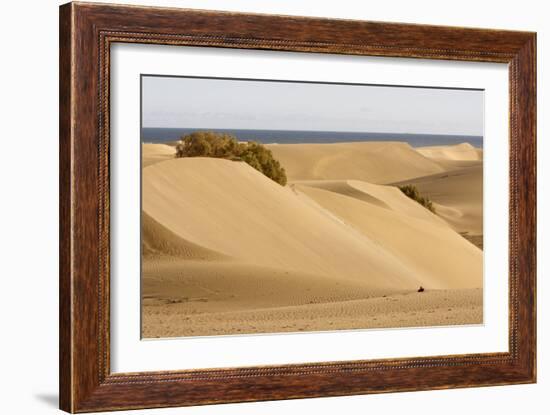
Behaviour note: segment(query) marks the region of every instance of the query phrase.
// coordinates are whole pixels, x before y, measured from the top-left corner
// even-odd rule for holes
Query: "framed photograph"
[[[70,3],[60,7],[60,407],[69,413],[527,383],[536,382],[536,169],[536,34],[525,32],[98,4]]]

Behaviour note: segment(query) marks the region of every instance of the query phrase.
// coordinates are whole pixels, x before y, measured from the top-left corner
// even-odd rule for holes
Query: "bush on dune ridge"
[[[198,131],[181,137],[180,141],[176,147],[176,158],[189,157],[205,157],[222,158],[234,161],[243,161],[269,178],[283,186],[286,185],[287,181],[285,170],[273,156],[270,150],[266,148],[261,144],[256,142],[252,142],[240,143],[235,136],[229,134],[204,131]]]
[[[432,202],[427,198],[421,196],[418,190],[415,186],[411,185],[405,185],[403,186],[399,186],[399,188],[405,195],[414,200],[429,210],[433,213],[436,213],[435,208]]]

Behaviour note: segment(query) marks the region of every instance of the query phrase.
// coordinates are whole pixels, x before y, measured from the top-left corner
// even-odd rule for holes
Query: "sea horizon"
[[[198,131],[208,131],[233,134],[240,141],[255,141],[266,144],[330,143],[370,141],[404,141],[415,147],[442,145],[452,145],[466,142],[475,147],[483,148],[483,136],[460,135],[401,133],[358,132],[295,130],[274,130],[240,129],[192,128],[155,128],[147,127],[141,129],[141,141],[145,143],[161,143],[179,140],[183,136]]]

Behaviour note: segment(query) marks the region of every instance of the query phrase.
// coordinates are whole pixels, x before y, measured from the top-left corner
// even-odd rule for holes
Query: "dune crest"
[[[142,143],[142,167],[146,167],[146,166],[174,158],[176,152],[174,147],[166,144],[162,144]]]
[[[419,276],[422,286],[437,289],[460,288],[477,288],[482,286],[482,266],[483,256],[481,251],[464,239],[452,229],[437,222],[410,216],[395,210],[381,208],[372,204],[348,196],[322,189],[306,186],[298,186],[300,190],[384,248],[399,257],[409,270]]]
[[[420,147],[416,148],[419,153],[429,158],[439,160],[468,161],[480,161],[483,157],[483,150],[475,147],[470,144],[465,142],[457,145],[433,146]]]
[[[243,261],[263,266],[324,275],[331,275],[343,280],[350,279],[367,283],[374,293],[417,289],[418,278],[403,266],[400,260],[360,233],[353,230],[320,207],[303,201],[290,188],[280,186],[243,162],[206,158],[171,159],[148,167],[143,170],[143,192],[149,196],[143,200],[143,210],[183,239]]]
[[[437,162],[419,153],[407,143],[401,142],[373,142],[334,143],[328,144],[287,144],[267,145],[275,157],[285,168],[289,181],[316,180],[363,180],[371,183],[384,184],[445,171]]]
[[[287,172],[289,185],[281,186],[244,162],[202,157],[175,158],[173,146],[154,144],[143,144],[142,198],[142,332],[145,337],[254,333],[382,327],[402,327],[478,323],[482,321],[483,252],[456,232],[465,232],[478,239],[482,230],[482,161],[458,154],[455,149],[422,153],[404,143],[366,142],[358,143],[268,145]],[[405,195],[397,188],[399,184],[413,184],[435,203],[436,215]]]
[[[459,283],[453,278],[441,277],[437,285],[426,272],[427,267],[411,268],[394,244],[398,244],[399,236],[403,231],[415,246],[419,247],[425,242],[418,238],[420,228],[429,226],[430,222],[425,219],[417,228],[411,229],[413,218],[404,212],[391,211],[398,223],[390,230],[384,244],[380,243],[380,234],[386,223],[368,216],[374,214],[369,208],[370,204],[359,202],[355,205],[347,204],[347,208],[354,210],[353,217],[362,217],[379,228],[374,240],[368,232],[357,231],[356,223],[334,216],[335,207],[306,203],[289,188],[280,186],[244,163],[212,158],[188,158],[171,160],[146,167],[143,172],[143,189],[148,196],[143,203],[143,210],[183,239],[237,259],[268,267],[335,276],[339,278],[366,281],[375,290],[414,289],[423,283],[439,287],[474,286],[468,278]],[[444,227],[433,224],[430,229],[434,237],[447,241]],[[469,246],[458,245],[451,255],[459,259],[463,250],[467,255]],[[410,202],[395,189],[378,189],[379,194],[394,193],[405,202]],[[308,196],[312,197],[311,191],[304,191]],[[432,257],[426,257],[425,261],[432,261]]]
[[[443,173],[421,177],[397,183],[395,185],[411,184],[418,188],[419,192],[433,201],[437,214],[459,233],[467,233],[480,236],[483,232],[483,165],[481,161],[469,167],[454,170]]]
[[[446,222],[416,202],[407,197],[395,186],[379,185],[357,180],[320,180],[318,181],[302,181],[294,182],[293,185],[302,185],[327,190],[357,199],[379,207],[385,208],[410,217],[426,220],[439,225],[448,226]]]

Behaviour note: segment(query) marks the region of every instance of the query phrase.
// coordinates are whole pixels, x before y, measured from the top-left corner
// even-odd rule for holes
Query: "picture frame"
[[[76,2],[60,6],[60,360],[60,408],[70,413],[285,399],[530,383],[536,380],[536,33],[525,32],[328,19],[83,3]],[[509,352],[502,352],[410,358],[397,358],[242,367],[233,367],[229,360],[225,368],[123,373],[111,373],[110,206],[110,81],[111,46],[118,43],[184,46],[387,57],[506,63],[509,68],[509,187]]]

